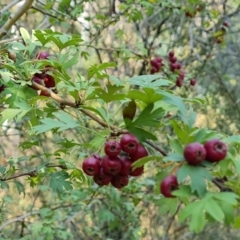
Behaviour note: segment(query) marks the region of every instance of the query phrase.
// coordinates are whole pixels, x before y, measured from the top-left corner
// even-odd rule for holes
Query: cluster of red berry
[[[183,153],[184,157],[188,163],[188,164],[196,166],[199,165],[205,160],[209,162],[214,163],[218,162],[222,160],[226,157],[228,149],[227,148],[226,144],[221,141],[218,139],[213,139],[208,141],[204,144],[205,145],[196,142],[188,144],[184,149]],[[174,197],[171,192],[177,189],[179,185],[178,184],[177,177],[174,175],[169,175],[161,182],[160,189],[161,193],[166,197]]]
[[[156,57],[156,58],[151,60],[150,62],[151,66],[151,74],[153,74],[159,72],[162,66],[163,66],[162,59],[161,57]]]
[[[109,140],[105,143],[104,150],[106,155],[101,157],[96,155],[94,155],[85,159],[82,164],[82,168],[85,174],[93,177],[94,182],[101,186],[107,185],[111,182],[112,186],[116,188],[122,188],[127,185],[129,181],[129,177],[136,177],[142,175],[144,171],[144,166],[139,167],[134,169],[132,167],[132,163],[141,158],[148,156],[148,153],[146,149],[143,145],[139,143],[138,139],[134,135],[127,133],[123,134],[119,142],[115,140]]]
[[[42,73],[35,73],[32,79],[32,82],[36,82],[36,83],[44,86],[50,89],[54,89],[56,85],[54,77],[48,74],[47,73],[49,69],[49,67],[46,67],[45,69],[40,72]],[[38,53],[36,57],[38,59],[49,59],[47,58],[51,55],[47,52],[43,52],[45,51]],[[49,96],[48,92],[44,91],[40,91],[40,95],[43,96]],[[33,89],[38,90],[38,89],[32,86],[31,86]]]
[[[175,55],[174,51],[169,51],[168,55],[169,67],[170,71],[178,74],[176,81],[176,86],[178,87],[182,87],[184,78],[185,78],[186,73],[182,68],[182,64],[180,63]],[[151,69],[151,74],[153,74],[159,72],[164,65],[163,62],[163,60],[160,56],[156,57],[150,61]],[[196,79],[190,79],[190,84],[191,86],[195,86],[197,82]]]

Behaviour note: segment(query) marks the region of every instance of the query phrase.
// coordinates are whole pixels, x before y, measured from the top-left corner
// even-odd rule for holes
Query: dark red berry
[[[82,164],[82,168],[84,172],[85,173],[90,176],[93,176],[99,173],[100,169],[100,164],[99,160],[94,157],[89,157],[85,159]]]
[[[47,91],[41,90],[39,95],[42,96],[44,96],[49,97],[50,95],[51,94]]]
[[[172,51],[168,51],[170,52],[168,54],[169,58],[174,56],[174,51],[170,50]]]
[[[45,86],[48,88],[54,88],[56,85],[54,77],[48,74],[46,74],[46,75],[43,80],[44,80]]]
[[[214,139],[207,141],[204,145],[205,150],[206,148],[206,160],[210,162],[218,162],[222,160],[226,157],[228,149],[225,143],[218,139]]]
[[[44,83],[43,79],[42,79],[38,77],[34,76],[32,79],[32,82],[34,82],[40,85],[43,85],[44,87]],[[32,89],[37,90],[38,90],[38,88],[34,86],[30,86]]]
[[[176,69],[176,63],[170,63],[170,69],[173,73]]]
[[[173,57],[169,57],[169,61],[172,63],[176,63],[177,61],[177,59],[174,55]]]
[[[180,70],[182,66],[181,65],[180,63],[175,63],[175,68],[178,70]]]
[[[104,148],[104,150],[106,154],[107,155],[111,157],[114,157],[119,155],[121,151],[121,148],[120,143],[114,140],[110,140],[106,142]]]
[[[228,27],[229,27],[229,23],[226,21],[224,21],[223,24],[223,26]]]
[[[98,184],[100,186],[108,185],[111,181],[112,180],[112,176],[105,173],[101,167],[100,170],[98,174],[93,177],[94,182]]]
[[[152,67],[151,70],[151,74],[157,73],[158,71],[158,69],[156,67]]]
[[[176,86],[178,87],[182,87],[183,83],[183,81],[179,76],[176,80]]]
[[[128,175],[123,175],[117,174],[119,175],[114,176],[111,181],[111,183],[114,187],[120,189],[118,188],[122,188],[128,185],[129,179]]]
[[[102,158],[102,163],[101,163],[103,170],[106,174],[112,175],[116,175],[117,174],[121,171],[121,167],[122,167],[121,161],[119,157],[111,157],[107,156],[107,155]]]
[[[148,153],[145,147],[141,144],[139,144],[138,147],[137,151],[135,153],[131,154],[129,154],[131,161],[133,162],[141,158],[148,156]]]
[[[179,78],[182,80],[184,80],[185,76],[185,72],[183,71],[182,70],[179,74]]]
[[[136,152],[138,147],[139,143],[138,139],[133,135],[129,133],[125,133],[127,134],[123,134],[121,139],[120,141],[121,149],[127,153],[132,154]]]
[[[119,174],[124,175],[128,175],[130,173],[131,167],[132,162],[130,158],[126,156],[121,156],[120,158],[122,166],[121,167],[121,172],[120,170]]]
[[[144,173],[144,166],[142,166],[133,170],[131,169],[129,173],[129,176],[137,177],[140,176]]]
[[[196,79],[192,79],[191,78],[190,83],[191,86],[195,86],[197,82]]]
[[[174,175],[170,175],[168,176],[162,180],[161,184],[160,185],[160,191],[164,196],[170,198],[174,198],[175,196],[171,194],[174,190],[178,189],[179,183],[178,185],[177,177]]]
[[[183,154],[187,162],[192,165],[198,165],[203,161],[205,160],[206,156],[206,151],[203,145],[199,143],[196,142],[188,144],[185,148]]]
[[[156,57],[155,60],[160,63],[162,63],[162,58],[160,57]]]
[[[39,52],[36,56],[37,59],[47,59],[50,55],[48,52],[42,51],[43,52]]]
[[[5,87],[5,85],[3,83],[0,87],[0,93],[4,91]]]

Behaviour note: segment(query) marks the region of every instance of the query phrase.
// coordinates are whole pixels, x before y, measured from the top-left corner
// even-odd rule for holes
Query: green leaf
[[[97,78],[101,79],[109,76],[107,74],[102,72],[104,70],[108,68],[116,67],[116,63],[112,62],[105,62],[107,63],[103,63],[100,65],[99,66],[95,64],[96,65],[91,66],[88,70],[88,79],[92,78],[95,74],[97,77]]]
[[[180,188],[178,189],[173,191],[172,193],[174,196],[183,197],[188,197],[192,196],[192,194],[190,186],[182,185],[178,187]]]
[[[163,158],[163,161],[169,161],[178,162],[185,161],[185,159],[183,155],[178,153],[172,153],[168,155]]]
[[[161,108],[160,108],[153,110],[154,104],[149,104],[149,105],[145,107],[135,120],[133,121],[133,125],[144,126],[156,127],[159,126],[160,122],[160,121],[156,119],[159,118],[163,116],[164,112],[165,111]]]
[[[235,211],[234,207],[233,207],[230,205],[226,203],[222,202],[220,202],[219,205],[223,212],[225,217],[224,216],[224,221],[226,225],[229,225],[233,223],[234,221],[234,215]]]
[[[180,143],[178,139],[174,139],[169,136],[168,139],[169,137],[169,143],[174,152],[175,152],[182,155],[183,153],[183,147]]]
[[[166,86],[171,85],[172,83],[171,81],[164,79],[164,77],[160,75],[142,75],[140,76],[135,76],[129,79],[130,84],[135,85],[142,87],[155,88],[155,87]]]
[[[191,182],[190,186],[191,186],[192,193],[198,193],[196,194],[200,197],[203,197],[205,194],[207,190],[206,187],[206,180],[211,180],[212,178],[211,174],[208,171],[208,170],[203,167],[199,166],[198,167],[189,165],[187,164],[185,164],[181,166],[177,173],[177,177],[179,182],[181,182],[189,176],[190,176],[190,180]]]
[[[17,181],[14,181],[15,186],[16,185],[19,195],[22,193],[25,195],[25,189],[23,184]]]
[[[162,159],[162,156],[148,156],[146,157],[140,158],[140,159],[132,163],[132,165],[134,168],[134,169],[142,166],[151,161],[157,160],[158,161]]]
[[[69,60],[63,64],[63,68],[66,68],[67,69],[73,66],[78,63],[79,59],[78,53],[76,54]]]
[[[108,68],[113,68],[117,66],[115,62],[104,62],[106,63],[102,63],[102,64],[98,66],[98,70],[100,71],[104,70]]]
[[[193,212],[197,209],[195,208],[199,208],[203,210],[203,205],[201,201],[194,201],[196,202],[192,202],[187,205],[184,209],[180,211],[179,216],[179,221],[182,222],[186,220],[186,219],[192,215],[193,215]]]
[[[236,206],[238,202],[239,196],[236,194],[232,192],[218,192],[213,194],[213,198],[220,200],[231,205],[232,205]]]
[[[170,104],[174,105],[175,106],[179,109],[181,118],[184,123],[188,124],[187,111],[185,104],[182,99],[181,97],[173,95],[169,93],[162,90],[157,90],[156,92],[164,96],[164,98],[163,100]]]
[[[174,215],[176,212],[178,208],[178,199],[176,198],[161,198],[161,199],[156,202],[156,203],[159,207],[159,214],[163,215],[164,214],[168,213],[168,212],[172,215]]]
[[[161,94],[157,93],[155,89],[149,88],[144,88],[141,90],[130,90],[126,96],[127,98],[132,99],[139,100],[146,104],[147,105],[154,103],[164,98],[163,97]]]
[[[54,172],[50,177],[50,187],[54,190],[52,191],[59,192],[63,192],[65,190],[72,190],[72,183],[69,181],[67,181],[65,180],[69,178],[69,174],[68,173],[64,171],[59,171],[61,172]]]
[[[118,86],[109,84],[107,85],[106,86],[107,90],[105,91],[104,89],[100,88],[96,88],[93,93],[96,97],[94,98],[101,99],[107,103],[114,101],[120,100],[124,100],[125,98],[125,94],[120,93],[116,93],[124,87],[122,86]]]
[[[205,200],[205,204],[204,206],[207,213],[213,218],[217,221],[221,223],[222,223],[224,218],[224,214],[222,210],[216,201],[215,202],[213,198],[207,198],[206,202]]]
[[[4,181],[0,181],[0,188],[3,189],[9,189],[9,187],[8,183],[7,183]]]
[[[50,118],[46,118],[40,121],[43,123],[43,124],[33,127],[33,130],[38,134],[45,132],[46,132],[55,128],[57,128],[59,132],[62,131],[73,128],[78,127],[79,125],[70,115],[65,112],[61,111],[63,112],[56,112],[52,114],[59,120],[57,120]]]
[[[240,135],[233,135],[222,139],[223,142],[231,144],[229,143],[239,143],[240,145]]]
[[[81,170],[76,168],[76,169],[73,170],[70,174],[70,180],[76,180],[76,179],[80,181],[82,183],[86,182],[86,177]]]
[[[240,228],[240,216],[238,216],[235,220],[234,225],[235,230],[236,229]]]
[[[21,27],[20,28],[20,32],[23,39],[25,43],[28,43],[31,38],[28,32],[25,28]]]
[[[141,142],[145,142],[148,138],[149,139],[156,141],[157,139],[157,137],[155,135],[148,131],[144,129],[130,124],[131,125],[126,125],[127,130],[138,138]],[[125,122],[126,124],[126,120],[124,120]]]
[[[10,121],[14,119],[14,120],[19,121],[32,109],[22,110],[24,109],[13,109],[9,108],[11,109],[4,109],[1,114],[0,124],[2,125],[6,120]]]

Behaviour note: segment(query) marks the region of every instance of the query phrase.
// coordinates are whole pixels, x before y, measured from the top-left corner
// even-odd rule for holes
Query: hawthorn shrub
[[[210,223],[239,228],[240,220],[238,213],[240,191],[238,185],[240,169],[239,160],[239,151],[240,137],[211,129],[196,127],[197,115],[195,108],[208,108],[208,104],[204,99],[190,94],[199,82],[189,70],[185,62],[178,58],[176,51],[165,47],[155,54],[139,45],[142,56],[133,52],[136,62],[143,61],[143,70],[141,74],[113,74],[113,68],[117,73],[121,61],[125,64],[130,59],[128,50],[123,47],[115,49],[116,54],[112,60],[92,64],[90,55],[86,48],[106,49],[87,44],[80,34],[67,34],[60,31],[46,30],[30,30],[20,27],[21,41],[8,41],[0,49],[0,93],[1,115],[0,122],[3,130],[7,123],[13,123],[27,138],[22,138],[19,147],[23,155],[10,157],[0,164],[0,187],[4,193],[2,199],[0,231],[4,239],[13,238],[11,224],[22,222],[15,225],[20,239],[28,239],[34,237],[38,239],[79,239],[87,237],[91,239],[141,239],[148,236],[143,227],[147,217],[150,226],[152,218],[159,219],[159,226],[154,235],[176,238],[181,229],[187,228],[197,234],[203,231]],[[130,10],[128,21],[135,23],[141,19],[141,7],[152,17],[153,11],[156,1],[143,1],[137,10],[133,8],[133,2],[119,4],[124,14]],[[170,14],[174,10],[188,21],[192,21],[208,7],[200,1],[193,5],[189,4],[179,12],[179,8],[169,2]],[[230,26],[228,22],[220,20],[220,29],[212,34],[209,45],[223,44]],[[30,196],[33,199],[25,209],[27,213],[17,216],[10,210]],[[86,58],[89,63],[86,72],[80,69]],[[107,20],[99,13],[97,20]],[[3,153],[5,149],[3,141],[0,145]],[[145,209],[149,209],[147,215],[141,214]],[[188,94],[184,95],[180,92],[184,88]],[[66,8],[60,4],[59,11]],[[93,24],[96,19],[89,17]],[[121,38],[121,30],[116,37]],[[173,228],[173,235],[168,231]],[[12,220],[4,216],[12,216]],[[164,221],[165,215],[169,222]],[[16,189],[19,195],[16,199]],[[41,200],[36,204],[37,199]]]

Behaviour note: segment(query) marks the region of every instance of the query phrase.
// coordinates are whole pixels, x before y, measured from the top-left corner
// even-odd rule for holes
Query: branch
[[[13,16],[14,17],[9,18],[9,19],[0,29],[0,39],[7,34],[7,33],[10,29],[21,16],[31,7],[34,0],[26,0],[25,2]]]
[[[37,171],[36,169],[25,173],[23,173],[16,175],[6,178],[1,178],[0,181],[5,181],[3,182],[18,178],[23,176],[27,176],[32,177],[37,175]],[[67,169],[67,167],[66,166],[62,164],[58,165],[52,164],[46,164],[45,167],[49,168],[53,167],[57,167],[63,169]]]
[[[79,108],[80,111],[105,128],[109,128],[114,131],[117,131],[117,127],[113,126],[109,126],[106,122],[96,116],[89,111],[84,109],[81,109],[81,105],[79,103],[73,102],[69,100],[66,100],[62,98],[53,92],[52,90],[45,87],[41,85],[36,83],[37,82],[32,82],[32,86],[36,88],[45,92],[47,92],[50,97],[58,102],[62,105],[65,106],[69,106],[75,108]]]

